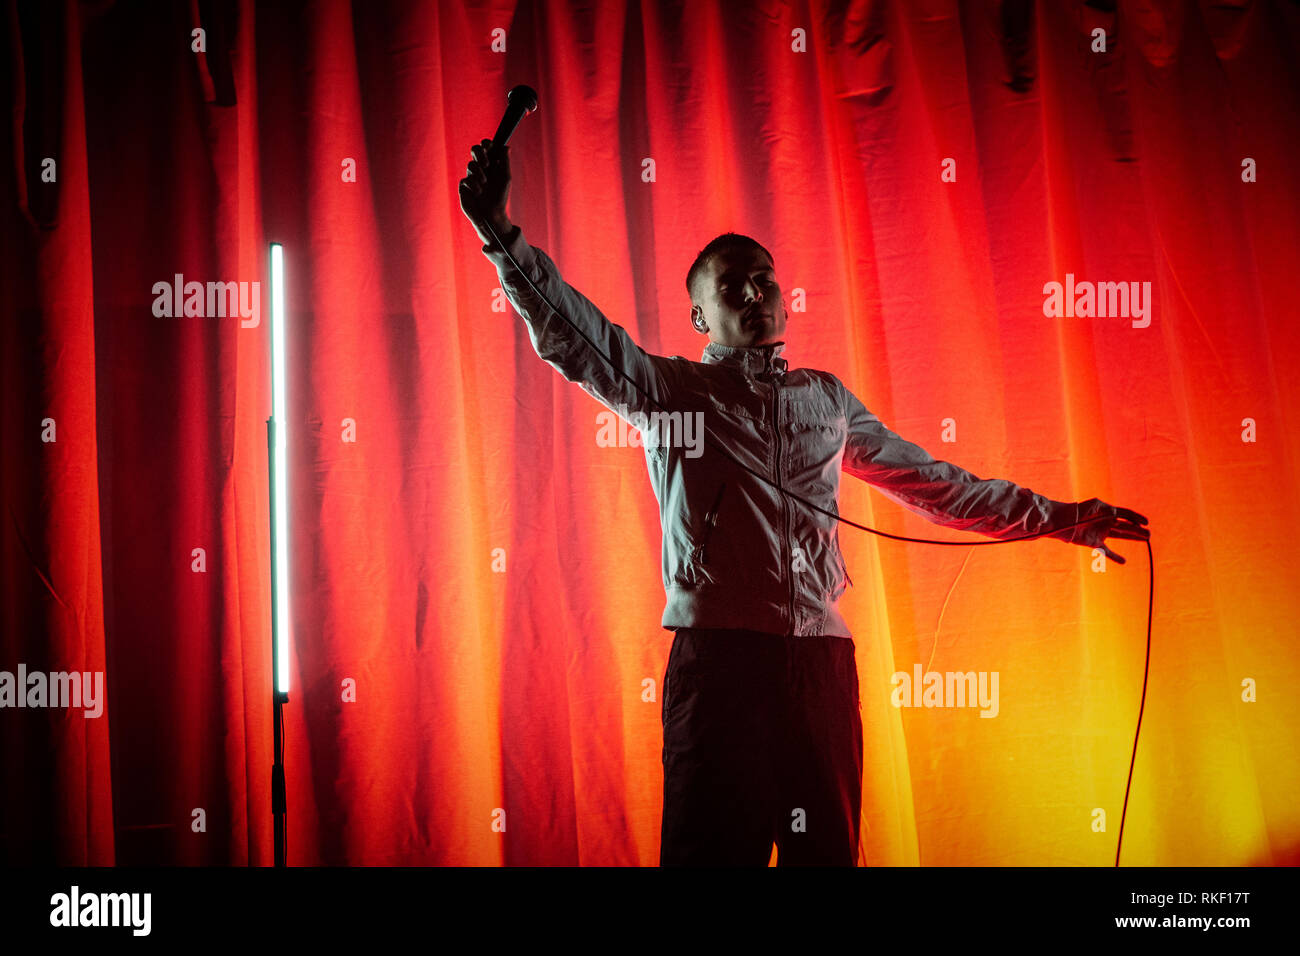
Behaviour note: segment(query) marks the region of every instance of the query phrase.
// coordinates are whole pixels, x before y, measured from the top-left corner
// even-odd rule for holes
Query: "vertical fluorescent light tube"
[[[272,243],[270,247],[271,260],[272,388],[272,415],[274,422],[274,475],[276,564],[275,615],[278,637],[275,666],[275,684],[277,692],[287,695],[289,688],[289,648],[290,636],[288,552],[287,449],[288,418],[286,411],[284,273],[282,244]]]

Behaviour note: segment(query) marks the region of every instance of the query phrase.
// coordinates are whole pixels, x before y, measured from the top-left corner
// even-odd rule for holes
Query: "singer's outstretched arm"
[[[875,486],[888,497],[937,524],[1001,539],[1029,535],[1050,529],[1063,529],[1043,536],[1100,549],[1110,558],[1121,564],[1126,560],[1104,545],[1108,535],[1133,539],[1149,538],[1145,517],[1094,498],[1083,502],[1058,502],[1005,479],[983,479],[949,462],[935,459],[928,451],[891,431],[842,384],[848,432],[841,469]],[[1097,516],[1107,516],[1102,520],[1072,527],[1066,526]]]

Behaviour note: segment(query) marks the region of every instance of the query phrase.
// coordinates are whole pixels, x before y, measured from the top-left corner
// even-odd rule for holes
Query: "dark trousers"
[[[664,678],[662,699],[664,791],[660,865],[768,865],[774,840],[778,848],[778,865],[856,865],[861,801],[863,740],[854,646],[851,638],[823,636],[803,637],[747,631],[680,628],[675,633]]]

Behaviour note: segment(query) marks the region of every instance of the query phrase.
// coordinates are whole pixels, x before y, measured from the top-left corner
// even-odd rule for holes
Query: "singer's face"
[[[716,254],[708,261],[698,281],[694,313],[704,319],[710,341],[732,347],[750,347],[782,341],[786,329],[787,315],[771,259],[760,250],[741,247]]]

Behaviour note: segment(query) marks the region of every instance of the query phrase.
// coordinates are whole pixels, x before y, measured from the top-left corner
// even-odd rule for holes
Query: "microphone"
[[[504,147],[520,121],[526,113],[535,111],[538,107],[538,95],[530,86],[518,85],[508,92],[508,105],[492,142],[494,148]]]

